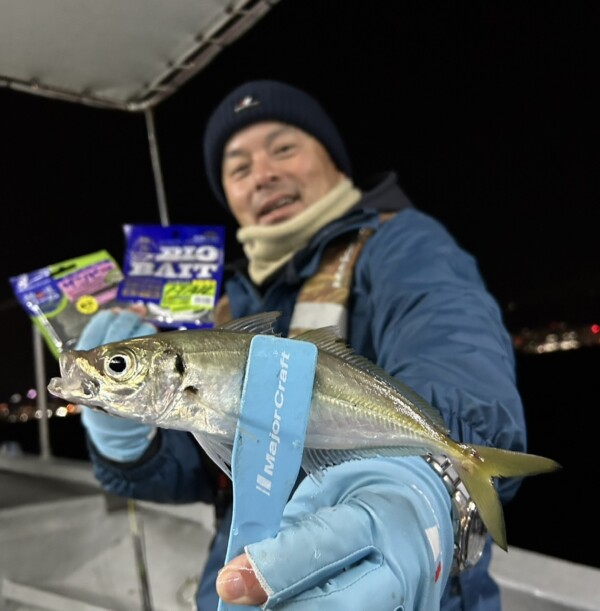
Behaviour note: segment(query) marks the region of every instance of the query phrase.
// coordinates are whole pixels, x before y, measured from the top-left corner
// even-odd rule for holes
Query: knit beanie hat
[[[328,152],[338,169],[351,178],[351,164],[343,141],[334,123],[319,103],[306,92],[284,83],[266,80],[259,80],[245,83],[229,93],[213,112],[208,121],[204,136],[204,160],[206,174],[212,191],[221,203],[227,204],[221,181],[223,150],[228,140],[241,129],[258,122],[267,121],[277,121],[300,128],[318,140]]]

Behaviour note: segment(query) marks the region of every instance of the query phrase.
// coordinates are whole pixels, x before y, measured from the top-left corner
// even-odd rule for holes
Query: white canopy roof
[[[279,0],[0,0],[0,85],[45,96],[64,99],[91,105],[132,111],[145,110],[157,104],[209,63],[223,47],[233,42],[267,12]]]

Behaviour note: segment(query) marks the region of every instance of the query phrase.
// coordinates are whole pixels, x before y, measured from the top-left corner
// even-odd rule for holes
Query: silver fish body
[[[208,331],[178,331],[113,343],[93,350],[64,352],[59,359],[62,378],[54,378],[49,385],[50,392],[72,402],[99,407],[113,414],[165,427],[210,434],[232,443],[239,414],[244,373],[253,334],[219,329]],[[390,446],[411,446],[441,453],[449,439],[406,396],[411,391],[397,392],[365,370],[347,364],[334,354],[321,350],[319,354],[305,446],[309,448],[330,449],[380,448]],[[121,374],[111,371],[111,361],[122,362],[126,370]]]
[[[61,377],[52,379],[48,387],[50,392],[68,401],[101,408],[112,414],[161,426],[193,432],[211,456],[226,470],[239,414],[243,383],[251,340],[257,333],[270,333],[278,313],[266,313],[232,322],[212,330],[176,331],[111,343],[91,350],[65,352],[60,357]],[[506,550],[506,541],[501,506],[492,482],[493,477],[525,476],[557,469],[560,465],[548,458],[492,448],[461,444],[450,438],[438,412],[409,388],[366,359],[355,354],[327,328],[302,333],[296,340],[313,342],[319,349],[311,402],[311,409],[305,442],[306,470],[310,471],[324,454],[328,464],[373,455],[408,455],[443,454],[451,460],[480,510],[481,517],[495,541]]]

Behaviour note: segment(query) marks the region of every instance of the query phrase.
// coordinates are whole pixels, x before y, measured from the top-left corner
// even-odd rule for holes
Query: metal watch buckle
[[[436,456],[429,454],[424,458],[441,478],[452,499],[452,515],[454,534],[454,548],[453,561],[451,569],[451,576],[458,575],[463,571],[476,565],[483,553],[487,535],[487,531],[479,515],[476,505],[472,500],[465,486],[451,462],[447,457],[442,455]]]

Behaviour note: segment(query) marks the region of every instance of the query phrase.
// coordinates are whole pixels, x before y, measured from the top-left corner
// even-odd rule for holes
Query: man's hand
[[[267,594],[260,583],[252,566],[246,554],[244,553],[231,560],[219,573],[217,580],[217,592],[222,599],[227,602],[242,605],[262,605],[267,599]]]
[[[327,470],[320,485],[308,477],[304,480],[286,507],[280,531],[276,537],[247,546],[244,554],[234,559],[222,569],[217,580],[217,591],[224,601],[235,604],[256,605],[267,602],[266,609],[278,605],[299,611],[351,609],[437,609],[452,564],[453,540],[450,497],[438,475],[419,457],[383,459],[367,459],[345,463]]]

